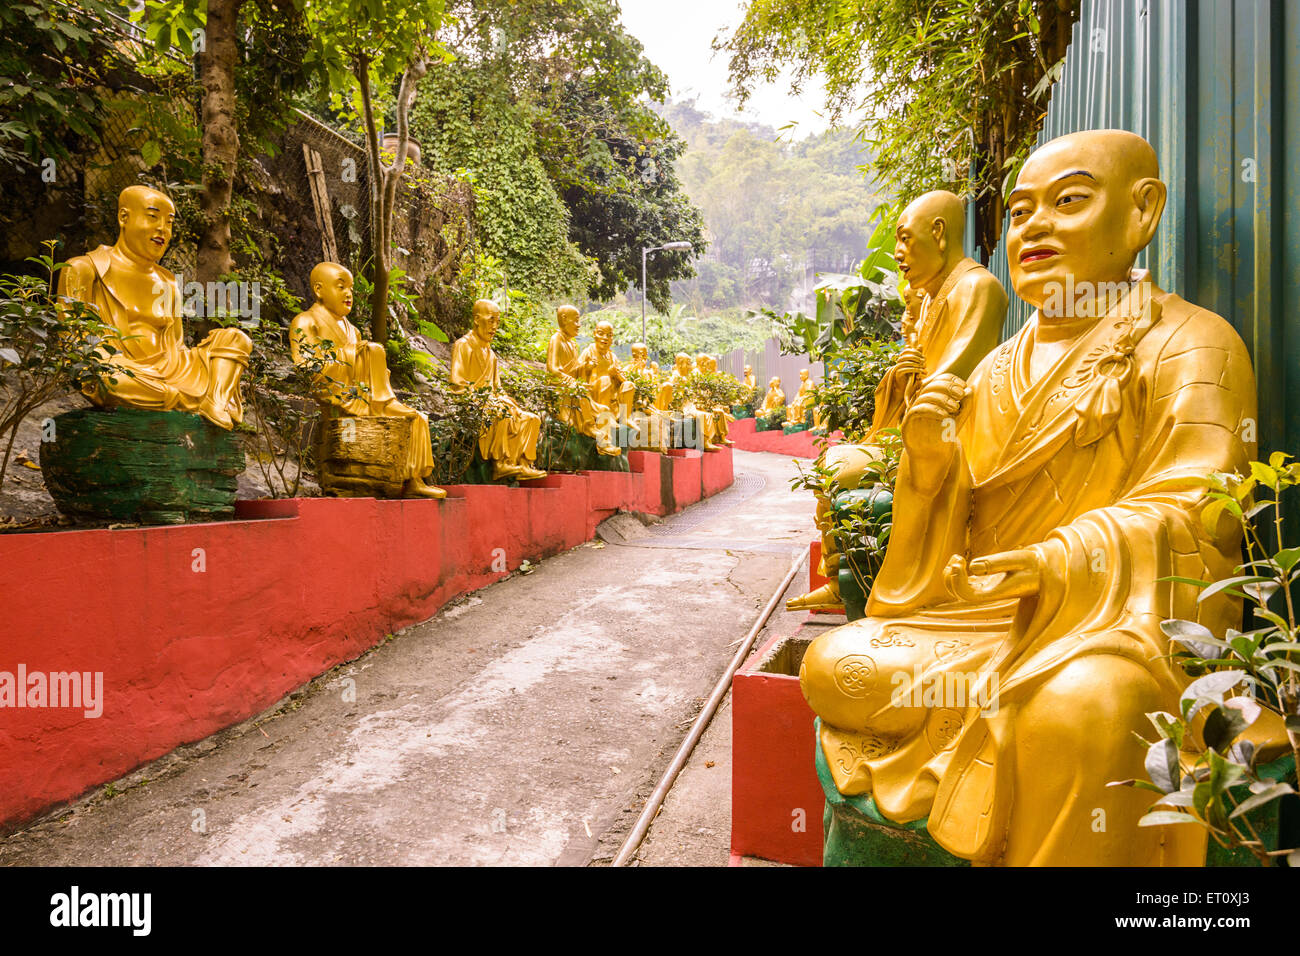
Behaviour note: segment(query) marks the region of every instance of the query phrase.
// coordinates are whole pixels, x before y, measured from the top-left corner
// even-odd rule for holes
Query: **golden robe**
[[[620,366],[617,357],[611,350],[601,351],[596,344],[592,343],[585,348],[579,359],[579,363],[588,365],[591,370],[587,380],[593,401],[612,410],[630,410],[635,394],[635,386],[622,378]]]
[[[558,418],[584,435],[605,440],[611,423],[609,407],[595,401],[588,395],[580,395],[560,408]],[[548,369],[574,382],[580,359],[575,340],[557,330],[552,336],[548,344],[547,361]],[[602,416],[606,417],[602,427]]]
[[[152,268],[159,281],[152,285],[147,277],[122,274],[113,263],[112,246],[102,245],[86,255],[72,258],[60,272],[58,296],[82,301],[92,307],[104,323],[113,326],[120,338],[112,343],[118,352],[105,359],[106,363],[132,373],[105,377],[100,382],[83,385],[83,392],[97,405],[116,404],[145,409],[176,410],[198,413],[214,388],[213,359],[227,358],[247,368],[252,342],[242,330],[231,328],[216,329],[194,348],[185,347],[181,310],[181,290],[174,274],[158,265]],[[243,407],[238,387],[233,387],[226,411],[235,423],[243,420]],[[144,302],[161,304],[155,313],[139,307]]]
[[[479,441],[480,454],[485,459],[518,463],[522,460],[532,461],[536,459],[536,452],[540,431],[540,418],[535,414],[522,410],[501,388],[498,359],[490,347],[470,332],[456,341],[453,347],[450,375],[450,387],[455,392],[462,392],[470,388],[483,387],[491,388],[506,414],[481,433]]]
[[[321,398],[350,416],[385,416],[406,418],[409,423],[408,452],[403,474],[407,478],[423,478],[432,471],[433,463],[430,432],[427,416],[399,401],[392,388],[385,349],[377,343],[364,340],[357,328],[347,318],[339,318],[319,304],[315,304],[291,322],[291,352],[296,363],[301,352],[297,337],[300,333],[313,346],[326,339],[333,345],[338,361],[326,363],[322,371]],[[366,386],[361,394],[350,398],[345,394],[351,387]]]
[[[903,321],[906,344],[921,351],[925,369],[922,376],[903,375],[897,366],[891,367],[882,378],[875,393],[872,425],[866,441],[883,429],[898,427],[912,396],[923,379],[935,374],[950,372],[964,377],[996,343],[1006,308],[1006,294],[996,279],[974,260],[964,257],[953,268],[935,295],[922,297],[914,321],[910,315]],[[979,318],[996,313],[996,328],[983,328]]]
[[[1142,774],[1143,749],[1131,732],[1149,731],[1141,709],[1175,711],[1187,676],[1165,659],[1169,644],[1158,626],[1166,618],[1198,619],[1217,634],[1240,618],[1229,600],[1197,603],[1198,588],[1158,580],[1171,574],[1206,580],[1227,575],[1239,560],[1239,541],[1230,532],[1213,539],[1199,521],[1208,473],[1244,470],[1256,447],[1242,440],[1244,422],[1256,416],[1255,383],[1247,351],[1225,320],[1148,284],[1153,300],[1149,322],[1108,316],[1083,333],[1049,372],[1034,382],[1028,362],[1038,330],[1038,316],[978,366],[961,413],[955,456],[937,489],[921,488],[905,455],[895,490],[895,520],[888,552],[867,604],[868,617],[826,633],[811,644],[800,673],[804,694],[823,722],[821,745],[841,793],[871,793],[882,814],[901,823],[928,817],[928,832],[951,853],[978,862],[1012,864],[1199,865],[1204,860],[1205,832],[1193,826],[1136,828],[1150,795],[1105,783]],[[1047,570],[1034,597],[973,604],[955,599],[944,584],[943,567],[954,553],[970,558],[1021,548],[1036,550]],[[912,675],[902,686],[933,684],[936,675],[975,675],[998,693],[993,714],[982,706],[893,707],[899,673]],[[1033,722],[1017,722],[1017,713],[1036,702],[1053,704]],[[1109,840],[1096,836],[1097,809],[1110,807]],[[1129,676],[1094,684],[1070,680],[1088,672]]]

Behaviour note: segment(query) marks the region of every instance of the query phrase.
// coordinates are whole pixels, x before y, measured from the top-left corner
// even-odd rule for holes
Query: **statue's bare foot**
[[[844,606],[842,599],[836,590],[832,589],[831,584],[825,584],[799,597],[790,599],[786,604],[787,610],[815,610],[820,609],[843,610]]]
[[[444,499],[447,495],[446,490],[426,484],[421,477],[412,477],[406,481],[403,490],[403,497],[418,497],[436,499]]]

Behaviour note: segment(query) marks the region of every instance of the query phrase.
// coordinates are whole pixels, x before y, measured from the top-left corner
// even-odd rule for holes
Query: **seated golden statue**
[[[616,413],[619,421],[626,422],[634,401],[635,386],[625,379],[617,357],[612,350],[614,332],[612,324],[606,321],[597,322],[593,332],[594,342],[585,348],[579,360],[580,366],[586,370],[586,378],[593,401],[610,409]]]
[[[789,405],[786,421],[787,425],[803,425],[807,418],[807,413],[812,404],[812,386],[809,370],[805,368],[799,371],[800,383],[793,400]]]
[[[743,386],[748,390],[750,395],[756,394],[757,389],[755,375],[751,365],[744,365]]]
[[[548,344],[546,364],[548,371],[569,383],[587,382],[593,369],[589,362],[579,356],[576,339],[580,329],[580,316],[578,310],[569,304],[557,308],[557,330],[552,336]],[[588,390],[587,394],[580,395],[560,408],[559,419],[582,434],[594,439],[600,454],[618,456],[622,450],[611,442],[610,433],[616,421],[609,407],[594,400]]]
[[[960,238],[965,218],[962,201],[950,192],[939,190],[923,194],[904,208],[896,227],[895,259],[908,283],[907,310],[902,324],[905,348],[877,386],[871,430],[863,442],[836,444],[823,453],[822,464],[835,472],[836,490],[857,488],[881,453],[873,440],[881,430],[898,427],[921,382],[929,376],[945,373],[966,377],[998,342],[1007,306],[1007,297],[996,277],[962,252]],[[787,602],[788,610],[843,609],[838,586],[839,551],[831,526],[830,500],[826,493],[818,493],[815,515],[822,539],[821,569],[828,583]]]
[[[1129,131],[1099,130],[1056,138],[1029,155],[1008,201],[1007,254],[1014,291],[1038,310],[1023,329],[980,363],[968,380],[944,373],[923,381],[902,422],[903,458],[895,490],[893,533],[863,619],[822,634],[810,645],[801,670],[802,691],[822,722],[820,744],[841,794],[870,794],[881,813],[899,823],[928,818],[928,832],[950,853],[983,865],[1201,865],[1207,833],[1197,826],[1138,827],[1150,795],[1109,782],[1144,777],[1145,748],[1136,738],[1151,711],[1175,711],[1188,678],[1173,661],[1159,623],[1170,618],[1198,620],[1216,634],[1240,623],[1240,605],[1221,595],[1198,604],[1196,587],[1167,583],[1166,576],[1220,580],[1241,560],[1236,530],[1209,533],[1200,519],[1210,472],[1243,472],[1254,455],[1255,383],[1247,350],[1227,321],[1160,289],[1132,264],[1156,231],[1167,198],[1151,145]]]
[[[781,387],[781,381],[779,376],[773,376],[770,380],[768,390],[763,403],[758,412],[758,417],[765,417],[778,410],[784,411],[786,406],[784,393]]]
[[[729,439],[729,425],[735,420],[728,407],[720,405],[707,410],[712,413],[713,419],[714,440],[717,445],[734,445],[734,441]],[[718,374],[718,363],[716,357],[703,353],[697,357],[697,365],[702,373]],[[728,377],[735,381],[734,377],[728,373]]]
[[[640,376],[654,384],[655,396],[649,403],[634,403],[634,408],[629,420],[635,431],[638,446],[651,448],[666,454],[670,445],[672,388],[670,384],[660,381],[656,367],[648,359],[648,347],[639,341],[631,346],[631,362],[628,370],[635,376]]]
[[[453,346],[450,373],[450,390],[459,393],[475,387],[492,389],[495,409],[503,416],[483,430],[479,440],[479,450],[483,459],[492,461],[494,478],[525,480],[544,477],[547,472],[534,468],[541,423],[538,415],[523,410],[502,390],[497,356],[490,347],[500,323],[500,310],[491,300],[479,299],[473,305],[473,327],[470,332],[458,339]]]
[[[103,354],[104,362],[129,374],[106,374],[97,382],[86,383],[82,389],[95,405],[194,412],[227,431],[244,418],[239,383],[251,351],[251,339],[237,328],[216,329],[194,348],[185,347],[181,308],[181,292],[175,274],[158,265],[171,239],[176,207],[164,193],[138,184],[122,190],[118,202],[119,235],[114,246],[102,245],[85,255],[72,258],[60,272],[58,295],[65,299],[84,302],[96,312],[102,322],[115,328],[114,355]]]
[[[686,396],[681,409],[681,415],[693,422],[698,441],[698,446],[705,451],[717,451],[715,417],[711,412],[698,409],[690,398],[690,383],[697,366],[687,353],[679,353],[675,356],[674,367],[670,380],[675,397]]]
[[[377,343],[366,341],[347,317],[353,306],[353,276],[349,270],[337,263],[323,262],[313,268],[309,280],[316,301],[307,310],[297,315],[290,324],[290,350],[294,364],[304,364],[309,348],[314,350],[327,343],[333,353],[321,374],[319,398],[348,416],[405,418],[409,424],[407,457],[402,469],[404,478],[402,494],[409,497],[444,498],[446,492],[424,482],[434,468],[428,420],[423,413],[400,402],[392,389],[385,348]]]

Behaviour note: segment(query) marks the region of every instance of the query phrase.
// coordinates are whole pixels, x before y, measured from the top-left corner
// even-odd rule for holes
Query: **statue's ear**
[[[942,218],[937,217],[933,220],[932,227],[932,234],[941,253],[946,253],[947,249],[947,222]]]
[[[1167,186],[1159,179],[1148,177],[1138,181],[1133,185],[1132,193],[1135,209],[1133,222],[1135,247],[1138,251],[1145,248],[1151,241],[1161,218],[1167,199]]]

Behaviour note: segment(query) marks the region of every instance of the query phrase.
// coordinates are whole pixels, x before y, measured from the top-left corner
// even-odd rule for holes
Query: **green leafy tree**
[[[390,272],[392,268],[392,230],[398,187],[408,162],[407,152],[411,137],[409,115],[419,85],[433,62],[447,63],[452,57],[436,36],[446,21],[445,0],[305,0],[307,25],[313,41],[308,63],[319,69],[335,110],[352,116],[362,127],[367,153],[372,270],[371,335],[376,342],[388,342]],[[397,143],[392,155],[384,155],[378,126],[390,105],[395,115]]]
[[[758,83],[775,81],[789,67],[796,89],[815,79],[825,83],[828,113],[836,123],[852,123],[874,152],[872,171],[901,196],[915,196],[945,181],[976,199],[980,244],[989,251],[1000,238],[1006,185],[1012,183],[1039,130],[1052,82],[1060,73],[1073,22],[1078,16],[1079,0],[885,0],[845,3],[834,0],[748,0],[744,20],[730,35],[715,39],[715,49],[728,54],[731,79],[742,104]],[[976,167],[973,179],[968,172],[973,158]]]

